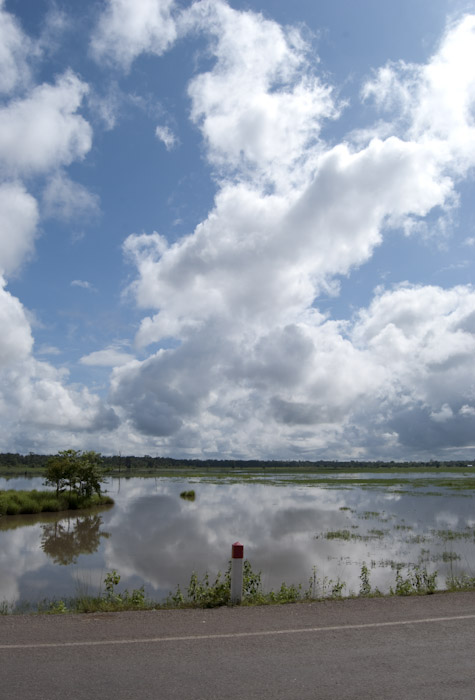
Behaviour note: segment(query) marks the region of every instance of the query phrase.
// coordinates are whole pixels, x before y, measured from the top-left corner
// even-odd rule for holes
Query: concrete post
[[[231,573],[231,604],[240,604],[242,599],[243,579],[243,553],[244,547],[240,542],[235,542],[232,546]]]

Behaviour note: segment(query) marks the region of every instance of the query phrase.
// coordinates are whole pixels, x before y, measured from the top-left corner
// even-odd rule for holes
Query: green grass
[[[448,530],[432,530],[431,533],[435,536],[444,541],[465,540],[471,539],[474,536],[471,530],[460,531]]]
[[[430,538],[426,535],[422,534],[418,534],[416,535],[412,535],[406,538],[405,542],[409,544],[419,544],[426,543]]]
[[[387,491],[414,496],[442,496],[448,492],[461,497],[472,497],[475,490],[475,467],[432,467],[412,465],[405,467],[375,467],[370,464],[355,464],[355,468],[304,468],[297,465],[293,468],[277,468],[271,465],[240,470],[211,467],[207,469],[187,467],[168,469],[107,470],[108,477],[119,476],[127,478],[148,477],[184,478],[216,484],[253,483],[284,487],[293,486],[308,486],[341,491],[356,488],[372,491]],[[39,468],[4,467],[0,466],[0,476],[44,476],[43,471]],[[358,517],[367,518],[377,518],[384,522],[383,514],[368,511]],[[450,476],[440,474],[443,470],[450,471]]]
[[[460,560],[461,556],[458,553],[445,551],[444,552],[431,556],[431,561],[434,562],[441,561],[445,563],[449,563],[455,561]]]
[[[219,483],[236,484],[247,482],[258,484],[286,487],[291,486],[305,486],[322,488],[341,491],[350,489],[354,487],[372,491],[389,491],[395,493],[421,497],[428,496],[443,496],[446,491],[452,491],[453,495],[466,496],[472,496],[464,492],[470,492],[475,490],[475,479],[471,476],[462,477],[458,479],[452,479],[441,478],[435,473],[426,477],[414,479],[409,471],[405,471],[402,475],[391,474],[391,478],[379,478],[380,473],[376,472],[371,477],[363,477],[345,472],[342,478],[331,477],[332,471],[309,474],[305,473],[285,474],[281,475],[277,472],[233,475],[229,473],[221,474],[202,474],[199,478],[208,483],[221,484]],[[443,491],[426,490],[430,487],[444,489]],[[369,515],[365,518],[378,516]]]
[[[188,478],[204,478],[219,482],[230,478],[234,481],[257,480],[261,477],[275,475],[276,480],[285,480],[285,476],[296,476],[300,484],[307,483],[317,485],[316,480],[331,485],[335,481],[363,486],[372,484],[376,481],[381,485],[395,486],[404,483],[414,485],[411,474],[425,474],[428,478],[419,479],[417,488],[435,485],[456,490],[475,489],[475,467],[459,466],[446,466],[442,463],[440,467],[421,465],[413,463],[402,466],[377,465],[362,462],[355,463],[354,467],[322,466],[302,466],[297,463],[293,466],[275,466],[271,463],[245,469],[236,469],[214,466],[208,468],[191,466],[160,468],[153,467],[132,469],[116,468],[106,470],[109,476],[118,476],[127,478],[157,476]],[[45,470],[38,466],[4,465],[0,464],[0,476],[7,477],[34,476],[44,476]],[[448,472],[452,475],[462,475],[466,478],[439,477],[440,472]],[[381,475],[391,474],[393,478],[377,479]],[[371,474],[370,478],[357,476],[363,472]],[[331,475],[346,475],[341,479],[332,479]]]
[[[213,581],[207,572],[201,579],[194,571],[187,587],[183,590],[178,586],[175,591],[170,593],[164,602],[160,603],[147,598],[143,588],[117,592],[120,576],[115,570],[107,574],[104,580],[104,588],[96,597],[85,594],[65,600],[43,600],[35,606],[25,603],[17,607],[6,602],[0,603],[0,615],[33,612],[47,614],[110,612],[130,610],[151,610],[185,608],[209,608],[230,605],[230,565],[223,576],[219,571]],[[315,567],[307,585],[282,583],[277,590],[263,591],[260,572],[253,571],[249,561],[244,560],[244,568],[242,605],[266,605],[342,599],[346,583],[340,580],[318,579]],[[445,589],[437,589],[437,571],[430,572],[424,567],[391,562],[396,571],[394,587],[390,588],[389,596],[429,595],[436,592],[475,591],[475,577],[464,574],[447,578]],[[372,586],[369,567],[363,562],[360,573],[360,587],[356,593],[349,591],[348,597],[383,597],[382,593]]]
[[[354,540],[355,535],[345,528],[344,530],[331,531],[327,531],[323,536],[324,538],[329,540],[338,539],[347,541],[353,538]]]
[[[107,574],[104,580],[105,589],[96,596],[82,595],[65,600],[43,600],[34,607],[25,603],[18,608],[7,603],[0,603],[0,616],[19,612],[33,612],[51,614],[105,612],[113,612],[129,610],[140,610],[188,608],[209,608],[230,605],[230,565],[223,576],[219,571],[213,581],[207,572],[201,579],[194,571],[187,586],[183,591],[178,585],[175,591],[170,593],[164,602],[159,603],[147,598],[143,587],[130,591],[117,592],[120,576],[115,570]],[[278,589],[265,592],[262,587],[261,573],[253,571],[249,561],[244,560],[242,605],[266,605],[342,599],[346,583],[340,580],[319,579],[314,568],[307,585],[282,583]],[[437,589],[437,572],[429,573],[427,569],[416,566],[408,566],[406,574],[402,574],[400,564],[396,571],[395,587],[390,589],[390,595],[424,595],[434,593]],[[349,597],[382,597],[381,591],[371,585],[369,568],[363,562],[360,574],[360,587],[357,593],[349,592]],[[475,577],[462,575],[448,580],[447,590],[475,590]]]
[[[343,530],[328,531],[315,536],[316,539],[323,538],[328,540],[359,541],[368,541],[380,539],[387,535],[390,531],[386,529],[385,530],[377,529],[371,529],[365,534],[359,534],[346,529],[341,529]]]
[[[113,504],[114,502],[112,498],[106,495],[99,495],[95,494],[89,498],[83,497],[79,497],[74,493],[62,493],[56,496],[55,492],[49,491],[40,491],[34,490],[30,491],[8,490],[0,491],[0,516],[11,516],[23,514],[34,514],[75,510],[97,506]]]
[[[368,530],[368,536],[371,536],[372,538],[381,539],[390,532],[389,531],[388,529],[377,529],[373,528],[373,529]]]
[[[429,573],[427,569],[415,566],[407,571],[405,578],[402,574],[400,568],[396,572],[396,581],[395,588],[390,588],[390,594],[395,595],[404,596],[417,594],[422,595],[435,593],[437,586],[437,572]]]
[[[471,591],[475,590],[475,577],[466,574],[462,574],[458,576],[451,575],[447,580],[446,584],[448,592],[461,591]]]
[[[193,490],[187,490],[189,491],[184,491],[180,493],[180,497],[185,500],[192,501],[194,501],[196,497],[195,491]]]

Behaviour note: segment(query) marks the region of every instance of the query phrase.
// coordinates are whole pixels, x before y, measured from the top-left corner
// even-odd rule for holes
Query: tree
[[[82,454],[79,460],[77,470],[77,474],[79,485],[79,493],[89,498],[94,492],[100,495],[101,491],[101,484],[104,480],[101,470],[101,464],[102,460],[100,454],[94,451],[90,451]]]
[[[48,460],[46,468],[45,481],[45,485],[51,485],[56,487],[56,496],[63,492],[68,485],[71,492],[73,485],[73,481],[74,463],[76,462],[79,452],[75,450],[64,450]]]
[[[100,469],[101,461],[101,455],[93,451],[81,453],[81,451],[69,449],[60,452],[48,460],[46,469],[45,484],[55,486],[57,496],[68,488],[70,493],[74,493],[78,496],[90,498],[94,492],[100,495],[101,491],[101,484],[104,480]]]

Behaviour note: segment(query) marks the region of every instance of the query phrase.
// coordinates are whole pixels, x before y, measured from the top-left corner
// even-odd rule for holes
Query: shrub
[[[36,500],[31,498],[27,499],[24,499],[20,507],[21,509],[21,513],[25,513],[36,514],[42,512],[42,504]]]
[[[51,498],[43,501],[43,512],[58,512],[60,509],[60,504],[57,499]]]
[[[16,515],[20,513],[20,505],[19,503],[14,501],[15,500],[11,500],[11,501],[7,503],[6,510],[6,515]]]

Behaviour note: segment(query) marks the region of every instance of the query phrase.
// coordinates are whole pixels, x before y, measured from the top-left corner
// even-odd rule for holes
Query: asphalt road
[[[296,700],[317,699],[439,700],[475,700],[475,593],[456,593],[421,597],[347,600],[332,602],[266,607],[51,616],[0,616],[0,700],[82,700],[89,699],[114,700],[223,699]]]

